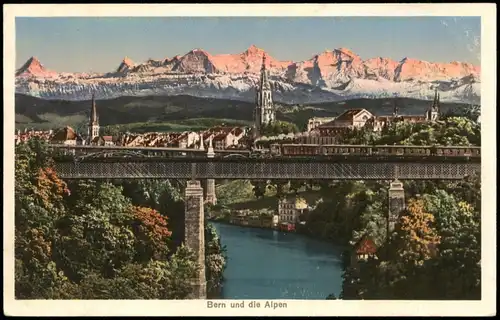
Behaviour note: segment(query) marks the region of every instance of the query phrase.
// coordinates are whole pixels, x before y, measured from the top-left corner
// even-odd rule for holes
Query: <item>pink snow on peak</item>
[[[380,80],[384,79],[397,82],[410,80],[425,81],[467,77],[480,78],[480,67],[467,63],[455,61],[447,63],[433,63],[406,57],[400,61],[382,57],[371,58],[364,60],[350,49],[343,47],[331,50],[326,50],[315,55],[310,59],[298,62],[277,60],[262,48],[253,44],[244,51],[239,53],[213,55],[201,48],[194,49],[183,55],[177,55],[170,59],[166,58],[158,60],[150,59],[141,64],[136,65],[130,58],[124,57],[116,71],[125,74],[152,74],[168,72],[184,74],[200,73],[259,74],[264,55],[266,67],[271,74],[284,76],[290,81],[300,83],[304,82],[319,83],[319,81],[329,81],[333,83],[344,83],[353,78]],[[49,77],[57,73],[45,69],[36,57],[32,57],[16,72],[16,76],[26,76]]]
[[[134,65],[134,63],[131,59],[126,56],[122,61],[116,71],[119,72],[126,72],[132,69]]]
[[[467,63],[458,62],[454,61],[449,63],[435,63],[409,58],[404,58],[400,63],[398,67],[398,73],[396,77],[398,81],[401,81],[419,78],[428,76],[434,79],[457,78],[461,78],[470,75],[479,75],[480,71],[480,67]]]
[[[41,63],[37,57],[33,56],[34,57],[29,58],[25,64],[20,68],[16,71],[16,76],[41,76],[39,77],[52,76],[56,74],[56,73],[45,68]]]
[[[262,65],[263,57],[266,56],[265,64],[267,68],[272,69],[276,72],[282,71],[286,69],[288,65],[292,63],[291,61],[279,61],[270,56],[266,51],[252,44],[248,49],[241,53],[237,54],[220,54],[212,56],[212,59],[219,70],[228,73],[259,73]]]
[[[347,48],[342,48],[344,47],[336,49],[334,50],[342,54],[355,58],[359,58],[359,56],[354,53],[354,52]]]
[[[122,63],[128,66],[129,66],[129,67],[134,65],[134,63],[131,59],[126,56],[122,61]]]

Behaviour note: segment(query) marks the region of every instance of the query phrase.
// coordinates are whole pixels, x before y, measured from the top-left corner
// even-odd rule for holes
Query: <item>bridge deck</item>
[[[239,161],[200,161],[196,160],[184,161],[133,161],[135,160],[108,162],[104,161],[62,162],[56,162],[56,170],[61,178],[68,179],[166,179],[170,178],[187,179],[264,179],[335,180],[391,180],[396,178],[414,180],[422,179],[427,180],[459,180],[467,176],[480,172],[481,163],[469,162],[412,162],[339,162],[301,161],[254,161],[243,159]]]

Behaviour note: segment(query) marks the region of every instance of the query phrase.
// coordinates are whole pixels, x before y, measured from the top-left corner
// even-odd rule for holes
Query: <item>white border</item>
[[[88,4],[4,4],[4,221],[4,312],[8,315],[56,316],[63,315],[114,315],[138,316],[247,315],[265,316],[280,315],[306,316],[349,315],[360,316],[391,315],[408,316],[425,315],[443,316],[448,315],[467,316],[496,315],[496,228],[496,177],[495,154],[496,138],[495,126],[496,112],[496,4],[446,4],[356,4],[281,4],[277,5],[247,4],[184,5],[180,4],[163,5],[141,4],[102,5]],[[104,300],[70,301],[14,300],[14,203],[13,199],[14,181],[14,94],[15,54],[15,17],[26,17],[69,16],[481,16],[481,54],[482,146],[482,208],[482,301],[340,301],[272,300],[287,302],[287,309],[252,308],[238,309],[208,309],[206,300],[157,301],[152,300],[136,301]]]

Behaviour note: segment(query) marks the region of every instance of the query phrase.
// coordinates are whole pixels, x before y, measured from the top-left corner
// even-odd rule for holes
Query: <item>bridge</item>
[[[341,159],[334,162],[312,159],[307,161],[290,159],[277,160],[269,159],[250,159],[246,158],[232,159],[213,159],[209,161],[200,160],[195,158],[178,158],[150,159],[153,161],[144,161],[139,158],[115,159],[114,161],[104,159],[100,161],[61,161],[56,163],[56,169],[60,177],[66,179],[223,179],[249,179],[262,180],[266,179],[307,180],[391,180],[395,179],[410,180],[460,180],[479,171],[481,164],[476,161],[463,161],[459,159],[440,162],[436,160],[432,161],[413,162],[388,158],[371,160],[370,158],[360,159]]]
[[[83,154],[72,159],[56,157],[55,169],[62,179],[188,179],[185,191],[185,244],[196,253],[198,263],[201,267],[197,278],[193,280],[193,299],[206,299],[206,291],[204,236],[204,191],[199,180],[206,179],[207,183],[206,201],[215,205],[216,200],[215,189],[215,179],[333,180],[390,180],[389,195],[388,230],[393,230],[399,214],[405,208],[403,184],[399,180],[460,180],[467,176],[479,173],[481,168],[480,158],[470,159],[466,157],[412,157],[390,156],[338,156],[326,160],[320,157],[300,158],[250,158],[248,152],[216,151],[210,146],[207,151],[195,149],[164,148],[160,150],[153,148],[135,148],[109,147],[97,148],[92,146],[64,147],[54,148],[61,150],[84,150]],[[163,152],[165,156],[157,156]],[[189,153],[195,156],[185,156]]]

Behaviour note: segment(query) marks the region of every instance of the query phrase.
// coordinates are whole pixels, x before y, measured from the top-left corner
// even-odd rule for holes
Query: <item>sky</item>
[[[16,21],[16,68],[20,67],[32,56],[37,57],[46,68],[60,72],[106,72],[115,70],[125,56],[137,63],[143,62],[150,58],[161,59],[185,54],[196,48],[204,49],[211,54],[241,53],[253,44],[263,49],[276,59],[298,61],[306,60],[323,51],[342,47],[350,49],[364,59],[379,57],[391,58],[398,61],[406,57],[433,62],[461,61],[480,65],[480,17],[193,17],[50,17],[46,18],[18,17]]]

